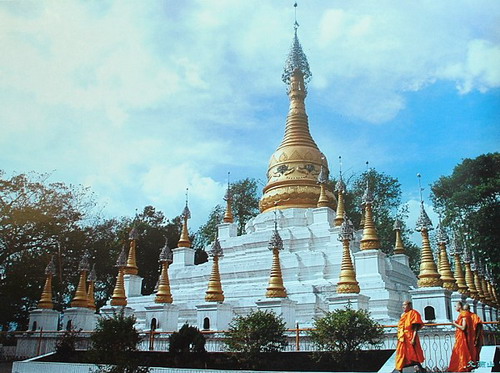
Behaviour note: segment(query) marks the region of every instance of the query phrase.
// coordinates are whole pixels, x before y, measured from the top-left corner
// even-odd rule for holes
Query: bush
[[[205,349],[205,338],[201,332],[195,327],[189,326],[188,324],[184,324],[179,331],[172,334],[169,339],[169,351],[176,353],[182,353],[195,352],[202,353],[206,352]]]
[[[77,331],[73,328],[69,330],[66,330],[62,336],[57,339],[56,344],[56,353],[64,359],[67,359],[71,357],[75,351],[76,342],[80,334],[81,329]]]
[[[370,313],[365,310],[354,310],[349,307],[344,310],[337,310],[327,313],[323,318],[315,319],[313,329],[309,333],[312,340],[315,345],[319,350],[330,352],[330,357],[340,362],[346,362],[347,358],[352,359],[357,357],[357,353],[363,345],[377,345],[382,342],[383,330],[380,325],[370,317]]]
[[[225,333],[225,343],[230,351],[234,351],[241,352],[252,355],[262,352],[275,352],[283,350],[287,345],[285,333],[286,329],[284,320],[273,312],[259,310],[246,316],[238,316],[231,322],[228,332]]]
[[[125,316],[123,310],[110,317],[99,317],[95,331],[91,336],[92,348],[89,354],[93,362],[98,364],[99,368],[98,372],[109,373],[144,373],[149,372],[149,368],[143,367],[139,367],[139,362],[134,359],[131,353],[137,351],[137,346],[141,340],[138,332],[134,326],[136,320],[134,316]],[[102,364],[111,364],[114,366],[105,366]]]

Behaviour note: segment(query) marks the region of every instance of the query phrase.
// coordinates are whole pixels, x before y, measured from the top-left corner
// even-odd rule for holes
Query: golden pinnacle
[[[458,291],[458,286],[456,280],[453,275],[449,261],[446,249],[446,244],[443,242],[438,243],[439,249],[439,256],[440,260],[439,271],[440,277],[443,283],[442,287],[451,291]]]
[[[139,274],[138,273],[138,269],[136,261],[136,251],[138,236],[136,228],[134,226],[130,232],[129,236],[130,244],[127,261],[126,265],[124,269],[124,274],[135,275]]]
[[[350,240],[345,239],[342,241],[343,245],[343,253],[340,273],[339,280],[337,284],[337,293],[360,293],[359,283],[356,279],[356,274],[353,265],[350,253]]]
[[[471,263],[466,261],[465,264],[465,279],[468,290],[470,297],[477,300],[478,298],[478,291],[476,288],[474,279],[474,275],[471,269]]]
[[[431,249],[428,234],[428,230],[424,228],[422,230],[421,228],[422,242],[420,272],[418,276],[418,287],[438,287],[442,286],[442,281],[438,272],[437,267],[434,261],[433,255]]]
[[[44,287],[42,292],[41,297],[38,303],[38,308],[43,309],[52,309],[53,307],[52,294],[52,279],[53,275],[51,274],[47,274]]]
[[[71,307],[85,307],[85,309],[88,305],[88,295],[86,287],[86,272],[88,271],[82,270],[80,274],[80,276],[78,286],[74,297],[72,302],[71,303]]]
[[[169,264],[167,261],[162,261],[161,265],[162,267],[160,277],[158,284],[158,290],[155,297],[155,303],[172,303],[173,301],[171,292],[168,272]]]
[[[468,289],[468,287],[466,283],[464,271],[463,271],[460,259],[460,255],[457,253],[454,254],[455,267],[455,271],[454,276],[456,280],[458,288],[458,292],[463,295],[468,296],[470,295]]]
[[[360,242],[360,246],[361,250],[373,250],[380,249],[380,243],[375,226],[372,215],[372,208],[371,203],[366,203],[365,208],[365,216],[363,228],[363,234],[362,238]]]
[[[210,302],[217,302],[222,303],[224,300],[224,294],[222,288],[220,275],[219,270],[219,258],[216,254],[213,258],[213,262],[211,274],[209,279],[208,286],[205,297],[205,301]]]
[[[273,248],[273,258],[271,272],[269,282],[266,293],[266,298],[286,298],[287,296],[286,290],[284,286],[283,281],[278,248]]]
[[[191,247],[191,242],[189,238],[187,222],[188,218],[187,215],[184,215],[184,219],[182,229],[180,238],[178,242],[178,247]]]
[[[321,184],[320,185],[320,193],[317,205],[318,208],[323,207],[330,207],[331,205],[331,201],[329,200],[327,195],[326,192],[325,184],[323,183]]]
[[[119,269],[115,286],[112,297],[110,302],[111,306],[126,306],[127,304],[127,298],[125,293],[124,278],[124,269],[123,267],[119,267]]]
[[[344,198],[344,192],[339,190],[338,195],[338,201],[337,205],[336,216],[334,222],[335,222],[335,226],[339,226],[341,225],[343,221],[343,217],[345,213]]]

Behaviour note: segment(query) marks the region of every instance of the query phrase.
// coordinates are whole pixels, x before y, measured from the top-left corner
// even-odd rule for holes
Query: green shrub
[[[365,345],[377,345],[382,342],[383,330],[380,325],[370,317],[370,313],[365,310],[354,310],[349,307],[347,309],[328,312],[325,316],[314,321],[313,329],[309,333],[312,341],[318,350],[330,352],[330,357],[339,362],[344,362],[348,359],[356,359],[358,351]],[[322,357],[325,355],[319,354],[317,355]]]
[[[101,317],[98,319],[97,326],[91,337],[92,347],[89,354],[92,362],[98,364],[99,368],[98,372],[107,373],[145,373],[149,372],[149,368],[143,367],[139,367],[139,363],[132,353],[137,351],[137,347],[141,339],[138,332],[134,326],[136,320],[134,316],[125,316],[123,310],[108,317]]]
[[[56,353],[64,359],[67,359],[71,357],[75,351],[76,342],[80,334],[81,329],[77,331],[73,328],[65,331],[61,336],[57,338],[56,343]]]
[[[277,352],[283,350],[287,345],[285,333],[286,329],[283,319],[272,312],[258,310],[246,316],[238,316],[231,322],[228,332],[225,333],[225,343],[230,351],[242,352],[248,355],[254,355],[261,352]]]
[[[200,353],[205,352],[205,343],[206,341],[204,335],[195,327],[184,324],[179,331],[172,334],[169,339],[169,351],[177,353],[198,352]]]

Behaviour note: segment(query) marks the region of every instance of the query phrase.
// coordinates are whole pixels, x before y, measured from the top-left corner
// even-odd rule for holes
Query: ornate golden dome
[[[328,165],[326,159],[312,138],[309,131],[308,119],[305,108],[305,98],[307,94],[306,84],[310,79],[311,75],[306,57],[302,49],[297,36],[297,28],[295,28],[295,35],[291,50],[285,65],[285,69],[282,78],[288,86],[287,90],[290,101],[290,107],[286,122],[285,134],[282,142],[270,159],[267,175],[268,181],[263,191],[263,195],[260,202],[260,209],[262,213],[276,207],[281,209],[294,207],[311,208],[316,208],[320,195],[321,189],[318,183],[318,176],[322,166],[328,171]],[[331,208],[336,208],[336,200],[332,192],[327,189],[326,194]]]

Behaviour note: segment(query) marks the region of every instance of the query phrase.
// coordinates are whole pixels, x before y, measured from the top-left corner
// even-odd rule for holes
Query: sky
[[[91,187],[106,216],[131,216],[151,204],[171,218],[182,213],[187,186],[192,216],[190,226],[193,230],[205,222],[212,207],[222,203],[229,170],[233,181],[248,177],[260,179],[263,188],[269,159],[283,137],[288,101],[280,75],[293,38],[294,0],[121,1],[26,1],[0,1],[0,168],[10,175],[32,171],[52,173],[49,180]],[[404,201],[410,208],[409,227],[414,227],[419,207],[418,172],[422,175],[426,208],[436,226],[437,220],[429,199],[430,184],[443,175],[450,175],[455,165],[465,159],[500,150],[500,2],[481,0],[378,1],[300,0],[297,8],[298,34],[312,72],[306,104],[312,136],[328,159],[332,175],[339,172],[338,158],[341,154],[346,176],[364,172],[366,160],[375,169],[400,179]]]

